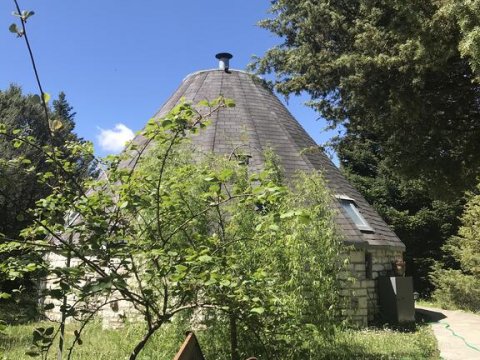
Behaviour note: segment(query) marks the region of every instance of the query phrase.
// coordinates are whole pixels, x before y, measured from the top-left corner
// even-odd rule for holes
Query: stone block
[[[361,288],[353,290],[352,294],[353,296],[362,297],[366,297],[367,295],[367,290],[364,288]]]
[[[363,311],[364,309],[365,313],[366,315],[367,313],[367,307],[368,309],[367,303],[367,299],[366,297],[362,297],[358,299],[358,309]]]
[[[351,251],[349,255],[350,261],[352,263],[364,263],[365,261],[365,255],[363,251]]]
[[[375,289],[375,284],[374,280],[368,279],[364,280],[362,280],[362,287],[370,290],[371,289]]]
[[[385,269],[385,265],[381,264],[375,264],[373,265],[372,266],[372,272],[384,271]]]
[[[355,264],[354,266],[354,270],[358,272],[365,272],[366,268],[364,263],[360,264]]]

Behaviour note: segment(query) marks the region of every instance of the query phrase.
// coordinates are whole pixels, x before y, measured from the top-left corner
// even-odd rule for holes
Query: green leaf
[[[61,299],[63,296],[63,291],[62,291],[59,289],[51,289],[49,292],[50,297],[54,298],[55,299]]]
[[[235,107],[236,106],[234,101],[231,99],[225,99],[224,102],[226,106],[226,107],[231,108]]]
[[[60,288],[65,291],[66,291],[70,290],[70,286],[66,283],[62,281],[60,283]]]
[[[264,313],[265,311],[266,310],[262,307],[254,307],[256,308],[252,308],[250,311],[253,313],[260,314],[260,315]]]
[[[25,352],[26,355],[31,357],[35,357],[40,356],[40,353],[37,351],[33,350],[29,350]]]
[[[24,143],[20,140],[15,140],[13,143],[14,148],[18,148],[17,149],[21,147],[23,144]]]
[[[35,14],[35,12],[33,11],[25,10],[23,11],[22,12],[22,17],[25,22],[26,22],[27,19]]]
[[[296,212],[294,211],[289,211],[285,213],[282,213],[280,216],[281,219],[286,219],[294,217],[296,214]]]
[[[188,268],[186,266],[179,264],[175,266],[177,272],[179,273],[186,272],[186,271]]]
[[[235,172],[231,169],[227,169],[229,168],[222,170],[219,175],[219,180],[224,181],[230,178],[234,173]]]
[[[269,225],[269,229],[275,232],[279,230],[280,229],[278,225],[274,224],[270,224],[272,225]]]
[[[120,210],[121,209],[123,209],[127,207],[129,203],[128,201],[125,201],[123,202],[119,205]]]
[[[56,119],[54,120],[49,120],[49,127],[52,133],[53,133],[59,130],[63,127],[63,123],[60,120]]]
[[[24,267],[24,271],[29,272],[35,271],[38,267],[38,265],[34,263],[30,263],[28,264]]]
[[[209,102],[206,100],[203,100],[199,101],[197,105],[200,106],[210,107],[211,106]]]
[[[5,322],[0,320],[0,334],[3,333],[4,333],[4,332],[7,328],[7,326]]]
[[[201,262],[210,262],[212,259],[212,257],[208,255],[201,255],[203,256],[199,256],[198,259]]]
[[[34,103],[41,103],[41,99],[39,95],[36,94],[32,96],[32,99]]]
[[[51,97],[49,93],[45,92],[43,94],[43,99],[45,103],[48,103]]]
[[[16,24],[14,23],[12,23],[9,27],[9,31],[12,33],[18,34],[18,28]]]
[[[11,298],[11,294],[9,294],[4,292],[0,292],[0,299],[7,299]]]
[[[230,281],[226,279],[222,280],[220,282],[221,287],[222,286],[227,287],[231,285],[231,281]]]
[[[43,338],[43,334],[45,330],[44,328],[37,328],[32,331],[33,342],[37,342],[42,340]]]
[[[161,126],[165,128],[169,127],[172,123],[172,121],[168,119],[166,119],[161,122]]]
[[[302,224],[308,224],[311,220],[310,215],[302,211],[299,215],[299,219]]]

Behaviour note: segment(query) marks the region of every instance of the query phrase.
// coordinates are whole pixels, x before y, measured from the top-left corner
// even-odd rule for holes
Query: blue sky
[[[34,52],[44,89],[54,97],[63,90],[76,112],[76,132],[81,136],[94,142],[98,155],[105,155],[111,151],[100,146],[98,137],[102,130],[104,135],[140,130],[144,124],[168,98],[186,75],[192,72],[217,67],[216,53],[226,51],[235,54],[230,66],[235,69],[244,69],[253,55],[262,55],[268,49],[279,43],[280,39],[255,25],[258,21],[268,16],[269,0],[221,1],[217,0],[199,1],[190,0],[162,1],[147,0],[139,1],[112,0],[80,1],[52,0],[48,1],[19,0],[22,9],[34,10],[36,14],[28,20],[28,33]],[[34,76],[23,39],[18,39],[8,31],[9,25],[17,20],[10,14],[14,9],[14,1],[2,0],[0,6],[0,89],[6,89],[11,82],[20,85],[26,93],[38,93]],[[287,105],[289,109],[318,143],[323,143],[334,133],[321,131],[327,124],[322,120],[317,121],[318,115],[304,105],[305,97],[291,97]],[[119,136],[114,136],[109,139],[114,142]]]

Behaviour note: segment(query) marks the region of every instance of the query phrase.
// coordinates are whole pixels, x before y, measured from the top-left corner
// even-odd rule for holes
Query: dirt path
[[[480,316],[460,311],[455,311],[432,308],[421,306],[417,306],[415,310],[425,316],[431,324],[432,328],[437,339],[441,358],[445,360],[480,360]]]

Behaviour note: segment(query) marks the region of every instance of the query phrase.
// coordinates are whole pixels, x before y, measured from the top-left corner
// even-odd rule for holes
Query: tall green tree
[[[391,0],[370,1],[364,0],[343,1],[311,0],[274,0],[272,4],[273,17],[261,22],[261,26],[282,38],[282,43],[268,51],[262,58],[255,61],[253,66],[260,74],[273,72],[276,76],[273,84],[276,90],[286,95],[306,91],[312,98],[311,105],[334,125],[343,124],[352,131],[363,129],[375,134],[385,156],[385,164],[395,172],[410,179],[420,179],[438,197],[458,197],[467,189],[472,189],[480,172],[480,132],[479,85],[477,80],[478,44],[478,1],[463,2],[443,0],[413,1]]]
[[[47,195],[48,191],[44,186],[38,185],[35,176],[19,172],[10,162],[20,154],[35,158],[37,150],[24,148],[20,149],[12,145],[10,141],[2,136],[0,140],[0,211],[0,232],[8,237],[16,237],[19,230],[26,226],[27,220],[24,212],[35,205],[35,201]],[[12,86],[5,91],[0,91],[0,121],[4,126],[21,129],[23,132],[36,135],[42,143],[46,143],[48,139],[48,128],[44,119],[42,107],[29,96],[23,96],[20,87]],[[37,156],[37,160],[33,165],[39,168],[44,166],[45,161]]]
[[[6,91],[0,91],[0,126],[4,130],[36,140],[30,144],[22,144],[18,142],[12,142],[7,133],[0,134],[0,244],[5,245],[12,244],[19,239],[19,234],[22,229],[31,224],[34,215],[29,210],[36,207],[36,202],[41,199],[47,197],[58,184],[57,178],[58,170],[51,157],[46,149],[56,147],[64,149],[66,158],[79,181],[93,171],[92,158],[82,157],[76,155],[65,147],[67,142],[78,141],[83,142],[72,132],[75,126],[73,109],[68,103],[64,93],[60,93],[59,98],[53,102],[53,107],[49,109],[51,117],[60,121],[64,125],[52,136],[49,123],[45,118],[45,112],[37,97],[23,94],[20,87],[12,85]],[[18,266],[40,261],[37,251],[25,251],[12,247],[5,246],[0,253],[0,291],[6,291],[21,284],[28,293],[34,285],[28,277],[15,277],[3,276],[8,272],[6,259],[14,260]],[[27,318],[35,314],[36,301],[32,295],[20,296],[25,307],[13,304],[2,302],[2,314],[8,316],[6,320],[13,321]],[[49,178],[41,181],[37,174],[50,173]],[[12,311],[5,309],[12,305]]]
[[[73,111],[73,107],[70,105],[66,99],[66,95],[62,90],[59,94],[57,99],[53,100],[52,107],[53,105],[53,118],[57,118],[61,120],[63,125],[62,126],[62,131],[68,134],[72,137],[76,136],[72,132],[75,127],[75,118],[76,112]]]
[[[452,18],[456,21],[460,29],[460,35],[459,48],[461,55],[467,59],[472,69],[475,73],[477,83],[480,79],[480,4],[479,0],[458,1],[454,0],[443,0],[438,2],[441,6],[440,9],[440,13],[444,16]]]
[[[75,126],[73,109],[69,104],[64,93],[60,93],[58,99],[53,101],[53,107],[50,111],[52,118],[60,120],[64,126],[52,137],[42,106],[33,95],[23,95],[20,87],[12,85],[6,91],[0,91],[0,123],[7,129],[15,129],[25,135],[33,136],[38,142],[35,147],[26,145],[14,144],[5,136],[0,136],[0,233],[10,238],[18,237],[18,232],[28,224],[30,220],[27,210],[35,207],[36,201],[47,196],[51,191],[51,186],[54,186],[54,178],[47,183],[40,183],[37,178],[36,173],[48,170],[52,171],[54,166],[47,161],[47,157],[41,147],[50,145],[61,146],[67,141],[80,140],[73,132]],[[92,165],[88,159],[73,158],[72,161],[81,162],[77,168],[79,176],[90,172]],[[23,157],[35,171],[20,171],[15,162],[19,157]]]
[[[455,307],[476,312],[480,312],[480,206],[480,185],[478,185],[476,194],[472,193],[466,205],[461,219],[462,223],[458,233],[450,238],[444,246],[444,250],[446,254],[445,258],[438,262],[432,275],[432,279],[437,287],[433,297],[445,307]],[[456,263],[456,269],[452,269],[452,262]]]

